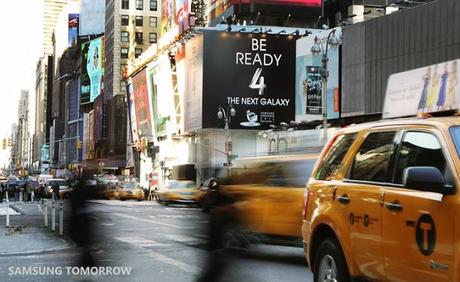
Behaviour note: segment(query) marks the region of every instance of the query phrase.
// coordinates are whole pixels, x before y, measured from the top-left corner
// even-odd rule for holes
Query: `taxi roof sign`
[[[383,118],[391,118],[413,116],[423,113],[434,113],[452,110],[458,110],[460,107],[460,72],[457,70],[460,64],[460,60],[457,59],[407,71],[393,74],[388,79],[387,87],[383,109]]]

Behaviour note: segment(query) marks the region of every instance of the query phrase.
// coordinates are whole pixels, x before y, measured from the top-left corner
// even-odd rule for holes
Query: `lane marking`
[[[197,245],[204,244],[207,242],[206,240],[190,236],[176,235],[165,235],[165,237],[169,239],[177,242],[182,243],[193,245]]]
[[[112,213],[112,214],[122,217],[139,221],[151,223],[166,226],[171,227],[177,229],[186,229],[195,228],[193,227],[187,227],[170,224],[156,221],[152,220],[145,219],[139,218],[132,216],[127,215],[118,213]]]

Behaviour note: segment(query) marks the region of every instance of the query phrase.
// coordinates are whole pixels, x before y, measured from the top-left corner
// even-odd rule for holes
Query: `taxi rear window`
[[[454,142],[457,152],[457,153],[460,157],[460,126],[455,126],[450,128],[450,133]]]

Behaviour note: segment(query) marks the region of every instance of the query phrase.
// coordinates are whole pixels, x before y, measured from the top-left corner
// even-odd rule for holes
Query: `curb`
[[[62,246],[58,247],[51,248],[39,250],[31,251],[11,252],[0,252],[0,257],[19,256],[26,256],[39,254],[43,254],[52,253],[60,251],[69,249],[77,247],[75,243],[71,243],[64,239],[60,238],[55,238],[63,244]]]

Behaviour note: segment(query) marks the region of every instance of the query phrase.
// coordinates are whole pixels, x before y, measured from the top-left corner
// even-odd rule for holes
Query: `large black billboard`
[[[229,125],[231,129],[269,129],[271,124],[278,125],[282,122],[289,122],[295,119],[295,58],[296,50],[295,37],[282,35],[241,33],[208,31],[204,33],[203,54],[203,77],[202,128],[225,128],[224,119],[219,119],[217,114],[220,107],[230,114],[227,110],[231,104],[236,112]]]

